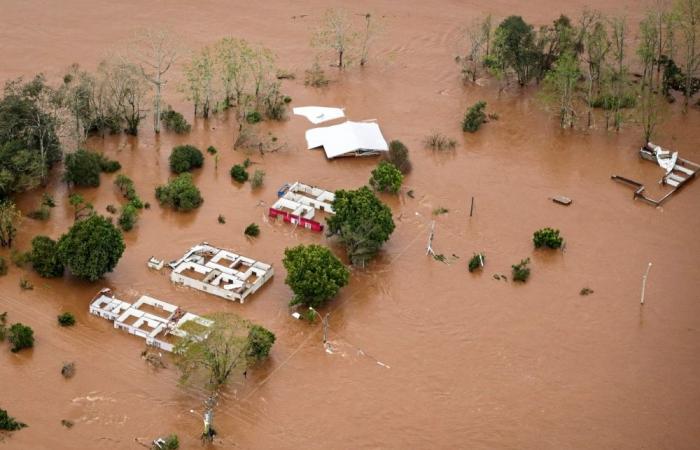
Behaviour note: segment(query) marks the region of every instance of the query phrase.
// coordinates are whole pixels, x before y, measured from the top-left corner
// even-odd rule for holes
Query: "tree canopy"
[[[11,351],[14,353],[18,352],[23,349],[33,347],[34,341],[33,331],[31,327],[19,323],[15,323],[9,328],[8,339],[12,346]]]
[[[536,64],[538,57],[535,45],[535,33],[532,26],[528,24],[519,16],[509,16],[500,23],[495,32],[494,53],[497,66],[503,70],[511,69],[516,72],[518,83],[522,86],[528,83],[535,75]]]
[[[87,218],[76,222],[67,233],[62,236],[58,242],[58,254],[60,259],[64,264],[75,276],[91,281],[95,281],[114,269],[125,249],[122,233],[108,220],[101,215],[93,214]]]
[[[337,294],[339,290],[349,282],[349,271],[335,255],[327,248],[323,246],[311,244],[307,246],[303,245],[285,249],[283,264],[287,272],[286,283],[294,293],[294,297],[290,305],[301,304],[313,307],[319,307]]]
[[[157,187],[155,193],[156,197],[160,203],[180,211],[188,211],[199,207],[203,201],[199,190],[194,184],[190,173],[184,173],[171,180],[168,184]]]
[[[33,237],[31,244],[30,260],[33,267],[40,276],[47,278],[63,276],[64,271],[64,266],[58,255],[58,247],[57,242],[47,236],[40,236]]]
[[[188,172],[195,168],[199,168],[203,166],[204,158],[202,152],[197,147],[190,145],[181,145],[173,148],[172,152],[169,158],[169,162],[170,168],[173,173],[179,174],[184,172]]]
[[[377,167],[372,172],[369,182],[374,189],[395,194],[399,192],[403,179],[403,175],[399,169],[392,163],[388,161],[380,161]]]
[[[101,157],[97,154],[84,149],[80,149],[75,152],[66,155],[64,164],[65,170],[63,178],[65,182],[74,184],[75,186],[92,187],[96,187],[100,185],[100,174],[102,170]]]
[[[327,218],[328,236],[337,236],[345,246],[352,264],[364,266],[365,263],[376,255],[381,247],[389,238],[395,227],[390,208],[381,202],[369,188],[365,186],[359,189],[347,191],[343,190],[336,191],[334,201],[332,205],[335,214]]]

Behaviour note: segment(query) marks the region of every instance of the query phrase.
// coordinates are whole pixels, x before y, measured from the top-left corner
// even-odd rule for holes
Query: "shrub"
[[[48,193],[43,193],[42,196],[42,200],[41,204],[50,208],[54,208],[56,206],[55,201],[52,195]]]
[[[80,149],[75,152],[65,156],[64,166],[65,170],[63,177],[64,182],[75,184],[75,186],[92,187],[97,187],[100,183],[100,171],[101,173],[100,155],[83,149]]]
[[[21,268],[27,265],[31,261],[31,257],[30,252],[24,252],[14,249],[10,252],[10,258],[14,265]]]
[[[294,297],[289,305],[301,304],[312,307],[320,307],[337,294],[339,290],[349,282],[349,271],[342,263],[327,247],[312,244],[307,246],[303,245],[285,249],[283,264],[288,273],[285,282],[294,292]]]
[[[528,265],[531,259],[527,258],[522,260],[518,264],[512,265],[512,277],[514,281],[522,282],[526,282],[529,277],[530,273],[530,269]]]
[[[120,215],[118,219],[118,224],[122,230],[126,231],[130,231],[135,225],[138,219],[138,211],[136,207],[130,202],[123,207]]]
[[[260,95],[262,100],[264,114],[267,119],[280,121],[284,119],[287,106],[288,103],[291,102],[291,98],[283,96],[280,91],[280,82],[274,82],[265,84]],[[285,102],[285,98],[289,98],[289,102]]]
[[[226,220],[224,216],[220,214],[219,213],[217,220],[219,224],[225,224],[226,222]]]
[[[469,272],[473,272],[478,269],[482,268],[485,263],[485,254],[483,253],[474,253],[473,257],[469,260],[468,267]]]
[[[423,142],[426,148],[439,151],[447,150],[451,150],[455,149],[457,143],[455,139],[450,138],[439,132],[434,132],[425,138]]]
[[[117,209],[114,205],[110,204],[106,207],[107,212],[108,212],[111,214],[116,214],[117,210]]]
[[[276,339],[274,333],[259,325],[252,325],[249,330],[246,355],[249,360],[253,362],[259,361],[268,357],[270,350]]]
[[[243,183],[249,179],[249,175],[244,166],[245,165],[237,165],[232,166],[230,173],[231,177],[236,181],[240,183]]]
[[[252,111],[247,114],[245,119],[247,123],[251,124],[255,124],[260,122],[261,120],[262,122],[262,116],[260,113],[256,111]]]
[[[251,223],[245,228],[244,233],[246,236],[255,237],[259,236],[260,232],[260,229],[258,225],[254,223]]]
[[[15,431],[25,427],[27,427],[27,425],[21,422],[16,421],[13,417],[9,416],[6,410],[0,408],[0,430],[9,431]]]
[[[387,160],[395,166],[402,174],[406,174],[410,172],[412,166],[410,160],[409,161],[408,149],[400,140],[392,140],[389,144],[389,150],[387,156]]]
[[[442,207],[438,207],[433,210],[433,215],[437,216],[439,215],[446,214],[450,211],[446,208]]]
[[[12,345],[11,351],[14,353],[18,352],[23,349],[33,347],[34,341],[33,331],[31,328],[20,323],[15,323],[10,327],[8,335],[8,340]]]
[[[487,103],[483,101],[479,101],[468,109],[465,115],[464,119],[462,123],[462,127],[463,131],[468,132],[474,133],[479,129],[482,124],[486,122],[486,115],[484,111]]]
[[[318,62],[317,60],[309,70],[305,70],[305,79],[304,83],[306,86],[319,87],[325,86],[329,82],[325,75],[325,73]]]
[[[538,248],[545,247],[549,248],[554,249],[560,248],[563,242],[563,238],[559,236],[559,231],[551,228],[547,227],[541,229],[534,232],[533,237],[533,242],[535,247]]]
[[[19,285],[22,290],[33,290],[34,286],[30,281],[23,277],[21,277],[19,281]]]
[[[178,112],[174,111],[170,105],[166,109],[161,112],[161,120],[165,128],[169,130],[173,131],[178,134],[182,134],[187,133],[191,131],[191,126],[185,119],[183,115]]]
[[[395,194],[399,192],[403,180],[403,176],[400,170],[390,162],[386,161],[380,161],[377,167],[373,171],[369,183],[374,189]]]
[[[118,161],[114,160],[110,160],[110,159],[101,154],[99,156],[98,154],[101,171],[105,173],[113,173],[121,169],[121,165]]]
[[[0,257],[0,276],[3,276],[7,274],[8,270],[8,265],[5,259],[1,256]]]
[[[170,168],[173,173],[179,174],[184,172],[188,172],[196,168],[202,167],[204,160],[203,155],[199,149],[191,145],[182,145],[174,147],[169,158],[169,162]]]
[[[59,277],[63,275],[64,271],[64,266],[59,258],[58,251],[58,246],[57,242],[47,236],[35,236],[31,242],[32,248],[30,254],[30,260],[35,271],[41,276],[46,278]]]
[[[50,215],[50,207],[45,205],[41,205],[37,210],[32,211],[27,214],[28,217],[35,220],[45,221],[49,219]]]
[[[68,363],[64,363],[61,369],[61,373],[63,377],[68,379],[73,377],[75,373],[75,364],[74,362],[70,362]],[[65,424],[61,423],[68,428],[72,427],[73,425],[72,423],[68,424]],[[59,316],[59,324],[60,322],[60,317],[62,316]],[[68,326],[72,326],[72,324],[70,325],[65,325]]]
[[[75,325],[76,322],[75,317],[72,313],[68,312],[65,312],[57,316],[57,319],[60,326],[65,327],[71,326]]]
[[[184,173],[171,180],[168,184],[156,187],[155,196],[162,205],[166,205],[179,211],[188,211],[199,207],[203,201],[200,191],[194,184],[192,180],[192,175],[188,173]]]
[[[257,189],[263,185],[264,181],[265,172],[264,171],[260,169],[256,169],[253,174],[251,178],[251,186],[253,189]]]
[[[158,444],[153,444],[153,450],[175,450],[179,449],[179,440],[177,434],[171,434],[166,437]]]
[[[288,104],[292,102],[292,98],[289,96],[284,96],[283,101],[284,103]]]
[[[117,186],[121,193],[126,199],[131,200],[138,199],[133,181],[128,177],[120,173],[116,178],[114,182],[115,186]]]
[[[217,154],[217,150],[214,146],[210,146],[207,148],[207,152],[211,155],[213,155]]]

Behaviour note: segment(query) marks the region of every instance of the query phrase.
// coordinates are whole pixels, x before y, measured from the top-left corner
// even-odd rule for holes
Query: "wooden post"
[[[640,304],[644,306],[645,293],[645,289],[648,276],[650,270],[652,266],[652,262],[649,262],[645,273],[643,277],[642,284],[641,297]]]
[[[471,200],[470,212],[470,216],[471,218],[473,214],[474,204],[474,198],[472,195]]]

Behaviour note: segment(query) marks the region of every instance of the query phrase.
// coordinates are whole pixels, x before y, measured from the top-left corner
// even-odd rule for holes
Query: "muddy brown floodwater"
[[[0,350],[0,406],[31,426],[0,441],[0,447],[10,449],[141,448],[135,441],[177,431],[185,448],[197,448],[200,429],[201,390],[179,387],[174,366],[154,372],[139,357],[143,342],[88,314],[89,299],[104,285],[129,299],[146,293],[200,313],[235,312],[274,331],[278,337],[269,362],[230,384],[215,415],[220,447],[294,449],[335,448],[696,448],[700,439],[700,182],[694,182],[658,210],[632,199],[632,191],[609,180],[619,173],[655,186],[660,169],[638,159],[639,128],[627,124],[621,133],[562,132],[529,91],[513,90],[499,99],[493,86],[463,87],[453,57],[460,26],[488,11],[500,17],[517,12],[536,25],[552,21],[561,12],[574,15],[587,5],[637,22],[643,10],[638,1],[361,1],[346,5],[354,12],[372,11],[384,17],[384,32],[376,43],[375,58],[366,69],[350,69],[324,90],[303,87],[303,70],[313,62],[308,33],[327,3],[319,1],[262,2],[188,1],[3,0],[0,4],[0,80],[42,71],[55,80],[74,61],[89,69],[139,27],[154,23],[175,29],[192,49],[230,34],[267,45],[279,55],[280,66],[295,71],[298,79],[283,82],[295,105],[345,106],[350,120],[377,118],[387,139],[399,138],[410,147],[414,169],[404,183],[416,196],[383,197],[393,210],[398,227],[380,257],[365,271],[354,270],[348,287],[328,306],[333,355],[323,351],[320,325],[291,320],[281,258],[285,247],[301,243],[326,243],[324,236],[267,221],[261,202],[272,202],[281,183],[298,179],[330,189],[354,188],[366,183],[375,159],[326,160],[321,152],[305,150],[303,134],[311,125],[298,116],[269,128],[289,146],[278,153],[252,158],[267,174],[265,186],[254,193],[232,183],[227,170],[246,156],[232,150],[233,124],[225,115],[194,121],[194,132],[182,138],[166,132],[156,138],[146,125],[138,138],[91,139],[87,145],[119,160],[142,197],[154,205],[125,237],[128,248],[116,269],[100,283],[90,284],[73,279],[45,280],[14,267],[0,281],[0,310],[35,329],[36,348],[16,354]],[[202,239],[275,264],[276,277],[243,306],[171,285],[166,275],[147,270],[145,262],[152,255],[171,260]],[[192,214],[177,214],[156,206],[154,187],[167,179],[169,150],[180,142],[221,149],[218,172],[210,156],[195,177],[206,201]],[[684,117],[674,108],[656,140],[700,161],[700,113],[695,109]],[[73,223],[65,186],[55,180],[49,187],[59,203],[48,223],[27,220],[16,244],[25,250],[38,232],[57,237]],[[475,135],[462,135],[457,126],[466,106],[483,98],[500,117]],[[544,225],[560,228],[567,241],[566,252],[533,252],[531,233]],[[435,249],[460,258],[447,265],[424,256],[432,210],[440,205],[450,211],[437,219]],[[420,140],[433,129],[459,139],[457,151],[439,156],[423,149]],[[120,200],[108,174],[99,188],[80,191],[100,211]],[[525,286],[493,279],[493,273],[510,274],[510,265],[529,255],[533,274]],[[484,274],[468,274],[465,263],[472,252],[484,250],[488,259]],[[78,326],[60,330],[55,316],[66,309],[77,314]],[[166,90],[167,101],[192,115],[171,81]],[[643,309],[639,304],[641,278],[648,262],[653,262]],[[241,232],[253,220],[262,226],[261,238],[248,242]],[[24,212],[36,207],[41,191],[17,199]],[[64,381],[59,370],[65,361],[76,361],[76,377]],[[547,198],[563,194],[575,199],[571,207],[560,207]],[[35,283],[34,291],[20,291],[20,275]],[[76,422],[72,430],[61,427],[61,418]],[[475,196],[475,215],[469,218],[469,198]],[[582,287],[593,288],[594,295],[579,296]],[[218,214],[226,215],[226,225],[216,224]]]

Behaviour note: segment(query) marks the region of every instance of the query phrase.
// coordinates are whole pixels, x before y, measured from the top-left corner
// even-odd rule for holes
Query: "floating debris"
[[[572,202],[573,201],[569,198],[564,196],[556,196],[552,198],[551,198],[554,203],[560,204],[565,206],[569,206]]]
[[[582,296],[586,296],[594,293],[594,290],[591,289],[587,287],[585,287],[581,289],[579,293]]]

